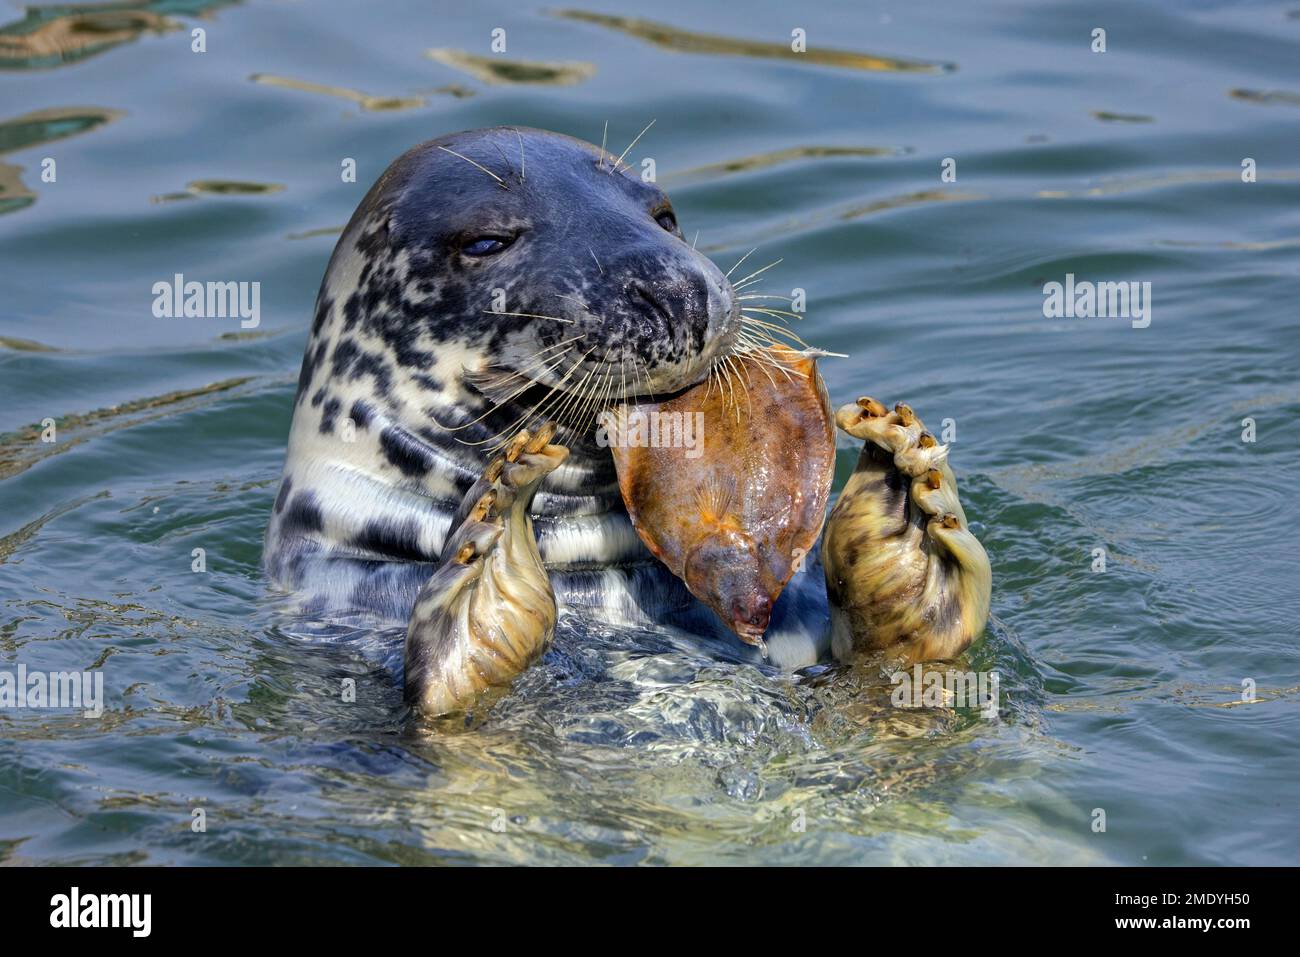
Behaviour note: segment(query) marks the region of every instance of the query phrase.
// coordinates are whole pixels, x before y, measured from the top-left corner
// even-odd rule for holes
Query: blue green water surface
[[[734,3],[604,1],[581,11],[514,3],[175,2],[6,7],[0,14],[0,669],[103,669],[105,715],[0,709],[0,863],[434,863],[438,862],[1279,864],[1296,862],[1300,723],[1300,504],[1300,7],[1295,3]],[[995,568],[994,621],[965,664],[1002,674],[1001,715],[883,709],[873,676],[835,670],[809,680],[692,657],[651,635],[565,624],[549,657],[473,732],[429,735],[408,721],[392,678],[354,646],[294,640],[266,601],[259,561],[314,295],[339,228],[392,157],[433,135],[496,124],[529,124],[623,147],[654,118],[630,159],[652,158],[690,237],[726,268],[754,247],[771,292],[808,291],[805,338],[850,357],[822,364],[836,402],[867,393],[955,423],[954,467]],[[155,319],[151,286],[174,276],[261,282],[261,322]],[[1043,285],[1071,274],[1082,280],[1151,282],[1152,321],[1044,318]],[[808,53],[789,52],[794,29],[806,31]],[[43,419],[56,420],[57,442],[41,442]],[[357,702],[340,699],[345,678],[357,681]]]

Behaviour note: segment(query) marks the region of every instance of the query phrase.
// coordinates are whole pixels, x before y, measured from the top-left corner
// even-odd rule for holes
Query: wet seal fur
[[[499,128],[458,133],[417,146],[393,162],[360,203],[331,256],[317,301],[298,385],[283,477],[266,535],[264,565],[271,583],[293,595],[300,615],[406,624],[406,695],[417,708],[434,714],[465,708],[484,687],[505,683],[546,649],[559,610],[622,624],[671,628],[734,658],[758,660],[642,545],[623,505],[610,452],[594,441],[596,400],[582,383],[620,378],[627,395],[666,396],[701,382],[717,360],[735,350],[742,319],[736,291],[715,265],[684,240],[666,194],[630,173],[605,151],[567,136],[531,129]],[[965,575],[983,595],[983,613],[957,614],[941,602],[920,624],[962,631],[942,647],[963,649],[984,625],[989,565],[977,543],[959,555],[941,554],[929,572],[934,536],[908,537],[900,547],[925,553],[909,567],[931,577],[901,590],[868,569],[858,589],[853,578],[862,548],[909,521],[919,505],[887,479],[885,488],[865,482],[862,492],[885,506],[845,515],[839,530],[854,558],[835,565],[829,606],[818,554],[811,555],[774,607],[765,641],[773,664],[796,669],[824,658],[835,631],[837,655],[915,639],[873,630],[871,615],[841,611],[927,597]],[[920,439],[910,427],[887,438],[896,460]]]

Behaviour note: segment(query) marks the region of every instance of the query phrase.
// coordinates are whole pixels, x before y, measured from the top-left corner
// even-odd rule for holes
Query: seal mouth
[[[500,360],[478,370],[466,370],[466,378],[478,391],[495,400],[503,390],[519,394],[523,383],[565,394],[598,399],[606,405],[641,398],[670,395],[698,385],[728,357],[745,352],[742,342],[745,318],[733,294],[716,332],[705,340],[703,347],[674,362],[651,367],[623,347],[600,350],[599,345],[588,345],[589,332],[566,336],[528,356]],[[565,321],[573,324],[572,329],[588,322],[593,328],[600,325],[602,316],[585,309]],[[494,386],[493,377],[512,377],[517,387],[505,390]],[[668,323],[676,321],[658,302],[648,298],[652,308]]]
[[[739,360],[752,356],[767,365],[766,350],[775,345],[807,350],[809,345],[789,327],[788,317],[800,318],[795,312],[767,305],[768,300],[788,297],[762,295],[751,291],[758,278],[778,260],[733,283],[712,264],[710,330],[690,344],[697,346],[668,362],[660,361],[653,367],[624,342],[601,349],[601,343],[591,344],[605,320],[577,297],[565,296],[579,306],[565,316],[517,313],[537,319],[558,319],[566,323],[566,334],[530,353],[520,349],[478,369],[465,368],[464,381],[493,405],[492,413],[510,407],[523,414],[519,422],[555,421],[565,445],[596,446],[601,417],[624,405],[668,399],[713,380],[719,389],[732,387]],[[674,315],[655,296],[642,294],[646,308],[665,326],[690,325],[687,317]]]

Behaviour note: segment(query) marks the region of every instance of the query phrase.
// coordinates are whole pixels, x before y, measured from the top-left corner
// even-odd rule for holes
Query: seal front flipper
[[[892,412],[875,400],[865,397],[836,411],[836,423],[842,430],[865,441],[856,468],[827,521],[822,551],[832,623],[832,650],[843,661],[857,654],[881,650],[902,655],[910,662],[951,659],[962,652],[983,631],[990,610],[991,570],[986,551],[970,531],[958,496],[957,483],[947,462],[948,446],[939,444],[907,405],[899,403]]]
[[[408,703],[428,717],[469,710],[487,689],[507,685],[543,654],[553,640],[557,604],[538,552],[529,511],[540,481],[568,458],[568,448],[548,443],[556,429],[548,423],[534,435],[521,431],[503,456],[493,461],[468,493],[442,551],[441,565],[420,591],[409,621],[405,654],[405,692]]]

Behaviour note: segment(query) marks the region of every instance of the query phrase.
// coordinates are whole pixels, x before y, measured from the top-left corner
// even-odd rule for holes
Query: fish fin
[[[728,516],[735,496],[736,484],[734,476],[710,475],[696,492],[696,502],[702,521],[712,524],[721,524]]]

